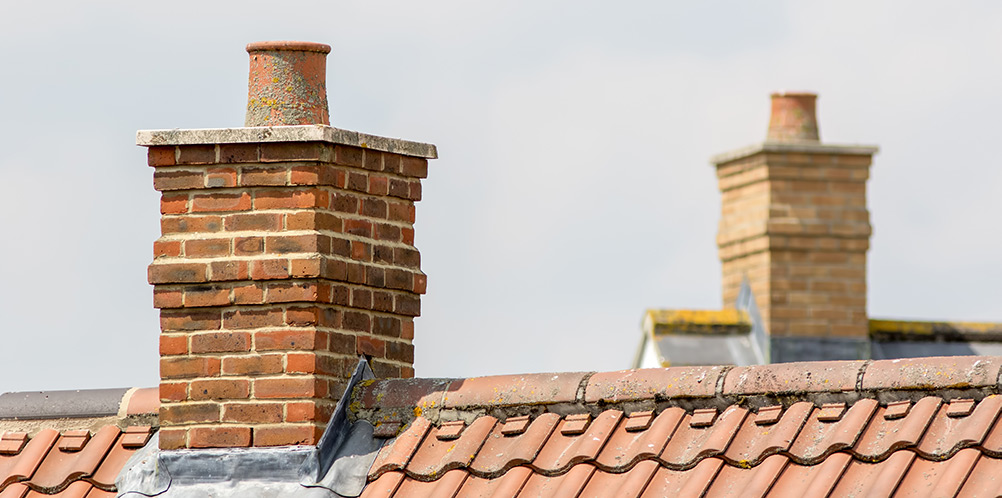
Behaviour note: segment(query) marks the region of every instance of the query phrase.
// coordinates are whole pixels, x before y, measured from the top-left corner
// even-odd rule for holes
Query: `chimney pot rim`
[[[805,91],[778,91],[770,94],[771,98],[776,98],[791,97],[795,98],[800,97],[810,97],[817,98],[819,94],[817,92]]]
[[[267,51],[296,51],[317,52],[327,54],[331,53],[331,46],[323,43],[300,41],[281,41],[269,41],[251,42],[246,47],[246,51],[249,53]]]

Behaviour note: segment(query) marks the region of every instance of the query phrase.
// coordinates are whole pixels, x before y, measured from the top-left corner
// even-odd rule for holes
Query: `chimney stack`
[[[866,306],[866,259],[871,231],[866,203],[866,183],[875,146],[821,144],[815,114],[815,93],[777,93],[772,95],[772,110],[766,142],[713,157],[722,196],[722,212],[717,240],[723,271],[724,306],[734,306],[743,280],[748,280],[770,338],[771,362],[868,358],[868,320]]]
[[[426,176],[428,159],[437,157],[434,145],[385,138],[329,127],[324,80],[327,45],[301,42],[264,42],[247,45],[251,60],[246,128],[139,131],[136,143],[148,147],[148,164],[154,168],[154,187],[161,192],[161,237],[156,241],[149,276],[161,322],[161,449],[316,444],[361,354],[369,358],[377,377],[413,377],[413,326],[426,285],[414,239],[415,204],[421,197],[421,179]]]

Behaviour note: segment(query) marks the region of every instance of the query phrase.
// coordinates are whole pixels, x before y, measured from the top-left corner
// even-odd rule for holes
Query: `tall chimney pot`
[[[819,142],[819,134],[816,115],[816,104],[817,94],[806,92],[779,92],[771,94],[771,115],[767,137],[767,141],[774,142]]]
[[[245,122],[246,127],[321,124],[330,125],[325,83],[326,75],[326,56],[332,50],[328,44],[294,41],[267,41],[250,43],[245,47],[250,57],[247,112]]]

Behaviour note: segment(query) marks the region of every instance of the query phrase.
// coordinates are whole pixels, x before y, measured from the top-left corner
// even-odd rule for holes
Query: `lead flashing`
[[[722,164],[754,155],[760,153],[797,153],[820,154],[865,155],[873,155],[879,151],[879,147],[874,145],[852,144],[826,144],[806,142],[771,142],[767,141],[715,155],[710,158],[711,163],[718,166]]]
[[[438,158],[436,145],[378,136],[348,130],[344,130],[325,125],[296,125],[291,126],[195,129],[137,130],[136,144],[140,146],[167,146],[254,143],[297,142],[321,142],[365,148],[379,151],[429,159]]]

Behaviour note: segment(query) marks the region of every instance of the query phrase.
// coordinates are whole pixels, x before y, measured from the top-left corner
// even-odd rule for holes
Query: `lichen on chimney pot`
[[[330,125],[325,83],[326,75],[326,57],[331,49],[330,45],[309,42],[289,41],[250,42],[246,48],[250,58],[247,111],[245,121],[246,127],[321,124]]]
[[[817,94],[808,92],[778,92],[771,95],[771,114],[767,137],[767,141],[774,142],[820,142],[816,114],[816,104]]]

